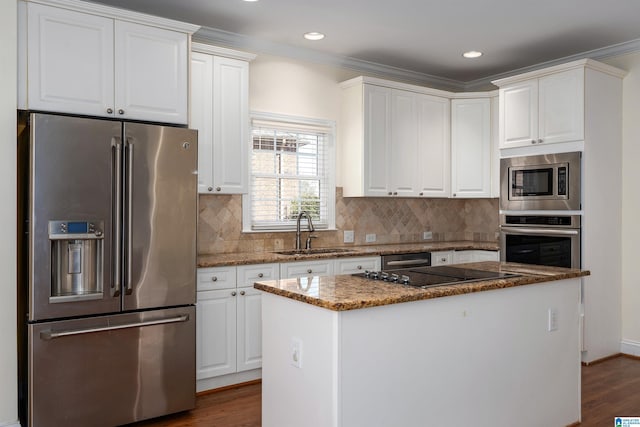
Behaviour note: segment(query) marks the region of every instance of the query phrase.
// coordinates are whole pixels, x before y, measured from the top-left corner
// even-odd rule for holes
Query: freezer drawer
[[[29,382],[29,426],[114,426],[190,409],[195,406],[195,306],[177,308],[29,325],[29,363],[31,367]]]

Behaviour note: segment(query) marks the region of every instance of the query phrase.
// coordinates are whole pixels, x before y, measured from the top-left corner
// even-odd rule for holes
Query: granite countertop
[[[272,281],[258,282],[253,286],[257,289],[335,311],[342,311],[450,296],[519,286],[579,277],[590,275],[590,271],[553,267],[489,261],[464,264],[464,268],[520,274],[516,277],[489,280],[464,284],[441,286],[424,289],[378,281],[374,281],[348,275],[320,277],[316,276]]]
[[[219,254],[206,254],[198,256],[198,268],[269,263],[277,263],[306,260],[325,259],[343,257],[372,256],[406,253],[445,251],[454,250],[480,250],[499,251],[499,244],[495,242],[456,241],[449,242],[436,242],[357,246],[345,246],[336,248],[342,250],[347,248],[348,252],[338,252],[307,254],[285,255],[274,252],[231,253]]]

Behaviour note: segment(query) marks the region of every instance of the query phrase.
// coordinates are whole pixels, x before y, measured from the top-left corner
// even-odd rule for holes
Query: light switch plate
[[[372,233],[370,234],[366,234],[365,239],[367,243],[371,243],[376,241],[376,234]]]
[[[423,234],[423,240],[431,240],[433,237],[433,233],[430,231],[424,231]]]
[[[291,365],[297,368],[302,368],[302,341],[297,338],[291,338],[289,357],[290,355],[290,361]]]

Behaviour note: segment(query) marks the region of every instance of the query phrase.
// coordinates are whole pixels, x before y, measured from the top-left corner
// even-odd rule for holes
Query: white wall
[[[0,182],[0,196],[3,206],[0,210],[0,221],[3,225],[4,237],[0,242],[0,312],[0,426],[17,424],[16,309],[16,187],[16,93],[17,89],[16,78],[17,59],[16,61],[17,27],[16,15],[17,4],[15,0],[0,0],[0,73],[0,141],[2,145],[2,155],[0,155],[0,170],[3,176]]]
[[[339,127],[341,91],[337,83],[359,75],[354,71],[280,57],[258,54],[257,58],[250,63],[250,76],[249,105],[251,111],[260,111],[335,121]],[[337,171],[336,185],[341,186],[341,178],[340,173],[341,167],[339,154],[336,164]],[[336,153],[340,152],[337,146]]]
[[[638,186],[640,179],[640,52],[606,60],[610,64],[629,72],[623,82],[623,137],[622,178],[623,182],[622,195],[622,343],[622,352],[640,356],[640,303],[640,276],[638,272],[638,259],[640,259],[640,249],[637,245],[640,241],[640,193]],[[606,228],[606,223],[601,225]]]

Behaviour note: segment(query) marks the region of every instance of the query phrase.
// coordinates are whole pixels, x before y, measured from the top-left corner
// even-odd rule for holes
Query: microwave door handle
[[[121,214],[122,202],[122,142],[120,137],[113,137],[111,141],[113,157],[112,159],[114,175],[112,184],[114,198],[112,204],[112,220],[113,224],[112,245],[112,269],[111,296],[116,297],[120,295],[121,291],[122,263],[122,218]]]
[[[532,228],[510,227],[504,227],[500,227],[502,232],[506,232],[511,234],[526,235],[558,235],[573,236],[578,235],[579,231],[580,230],[570,229],[571,230],[563,229]]]
[[[133,165],[134,145],[130,138],[126,137],[126,158],[127,162],[126,169],[127,194],[126,219],[127,240],[126,257],[126,294],[129,295],[132,293],[132,250],[133,246],[132,241],[133,234],[132,230],[133,216]]]

